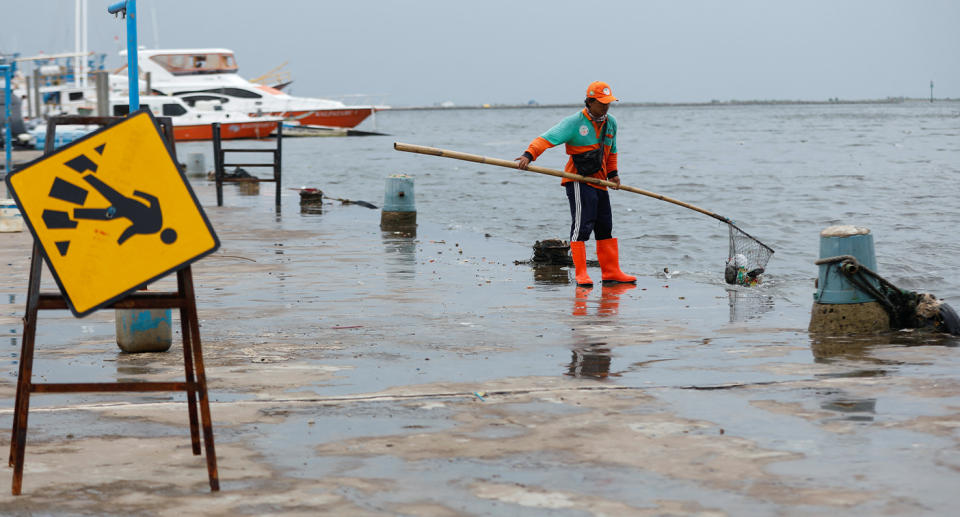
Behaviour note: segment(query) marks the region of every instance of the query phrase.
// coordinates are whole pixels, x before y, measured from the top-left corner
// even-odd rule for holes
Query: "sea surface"
[[[811,305],[821,229],[838,224],[862,225],[873,231],[879,273],[901,288],[932,293],[960,307],[960,102],[907,102],[896,104],[768,105],[611,108],[618,122],[619,169],[623,183],[688,202],[734,220],[738,226],[776,251],[759,290],[789,304]],[[559,179],[533,173],[393,150],[393,142],[411,143],[511,160],[521,155],[530,141],[577,108],[541,108],[537,109],[469,109],[378,112],[375,129],[390,136],[343,138],[288,138],[284,140],[284,187],[320,187],[328,196],[383,204],[384,177],[401,173],[415,175],[418,218],[526,245],[547,238],[570,238],[569,205]],[[728,232],[726,224],[690,210],[630,192],[611,192],[615,237],[619,238],[622,269],[638,275],[662,275],[666,267],[673,278],[723,285],[723,268],[728,255]],[[561,146],[547,151],[535,164],[562,170],[567,157]],[[208,165],[213,163],[210,142],[179,144],[178,153],[206,151]],[[285,205],[296,206],[296,192],[288,191]],[[367,121],[357,129],[374,130],[374,122]],[[244,145],[272,147],[272,141]]]

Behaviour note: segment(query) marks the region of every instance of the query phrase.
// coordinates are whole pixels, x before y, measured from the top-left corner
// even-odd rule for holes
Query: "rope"
[[[892,289],[896,292],[900,292],[900,289],[867,267],[860,264],[856,257],[849,255],[838,256],[821,259],[815,261],[815,265],[833,264],[837,264],[840,275],[859,290],[868,294],[877,300],[889,314],[892,320],[897,321],[897,309],[884,293],[869,283],[862,280],[857,273],[863,272],[875,278],[888,288]]]
[[[859,263],[856,257],[849,255],[841,255],[843,256],[838,256],[815,260],[814,264],[819,265],[835,263],[845,263],[858,269],[857,270],[865,272],[876,279],[882,284],[888,288],[900,291],[900,289],[890,282],[878,274],[867,267]],[[840,271],[844,271],[842,267]]]

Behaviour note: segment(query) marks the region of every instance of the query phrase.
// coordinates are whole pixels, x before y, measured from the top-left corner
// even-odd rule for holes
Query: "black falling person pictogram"
[[[177,240],[177,232],[170,227],[160,232],[163,226],[163,218],[159,200],[154,196],[141,191],[134,191],[133,195],[146,200],[148,205],[136,199],[126,197],[93,175],[88,175],[82,178],[111,203],[111,206],[103,208],[82,208],[74,209],[73,219],[80,220],[110,220],[123,217],[133,223],[124,230],[117,242],[120,246],[135,234],[147,235],[161,232],[161,239],[165,244],[171,244]]]

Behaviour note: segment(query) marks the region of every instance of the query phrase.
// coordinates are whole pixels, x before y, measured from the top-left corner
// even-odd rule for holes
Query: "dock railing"
[[[217,201],[217,206],[223,206],[223,183],[230,182],[257,182],[276,182],[276,207],[279,212],[281,201],[281,184],[282,130],[282,121],[277,121],[277,144],[275,149],[239,149],[235,148],[227,149],[222,148],[221,141],[221,123],[212,123]],[[255,177],[245,178],[226,178],[225,167],[273,167],[273,179],[268,179]],[[266,163],[225,163],[227,153],[265,153],[272,154],[272,162]]]

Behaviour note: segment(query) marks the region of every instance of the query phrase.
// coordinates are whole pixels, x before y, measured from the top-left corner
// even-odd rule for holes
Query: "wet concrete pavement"
[[[222,492],[210,494],[203,459],[191,455],[185,401],[179,394],[34,395],[22,496],[0,495],[0,515],[53,514],[61,515],[300,514],[449,516],[470,515],[786,515],[953,515],[960,472],[960,387],[956,338],[905,333],[864,337],[815,337],[805,332],[810,310],[748,289],[734,290],[659,276],[640,277],[636,287],[577,289],[566,270],[513,264],[530,256],[530,249],[423,221],[415,234],[380,231],[378,211],[350,205],[326,205],[321,213],[301,214],[294,197],[286,197],[282,214],[273,213],[271,185],[245,195],[227,185],[225,207],[216,209],[210,185],[194,185],[221,240],[223,248],[194,267],[204,352],[210,386]],[[180,344],[163,354],[124,354],[115,346],[113,312],[102,311],[83,319],[44,312],[38,331],[36,381],[178,380],[182,374]],[[0,445],[8,448],[30,245],[29,235],[0,233],[0,431]],[[173,289],[167,279],[152,287]]]

